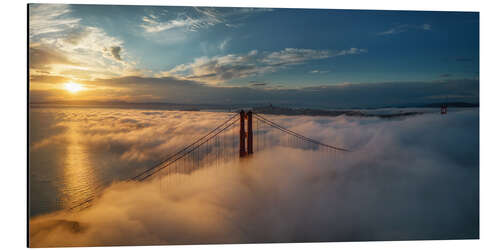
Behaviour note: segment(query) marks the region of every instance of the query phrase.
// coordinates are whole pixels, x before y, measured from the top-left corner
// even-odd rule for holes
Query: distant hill
[[[264,114],[298,115],[319,116],[336,116],[340,115],[355,116],[375,116],[385,118],[414,115],[422,114],[420,112],[400,111],[396,113],[383,114],[365,111],[368,110],[389,109],[394,108],[398,109],[411,108],[440,108],[444,103],[429,103],[427,104],[404,104],[387,106],[373,107],[356,107],[336,109],[324,107],[320,108],[309,107],[305,108],[303,105],[297,104],[292,108],[286,107],[269,105],[253,107],[254,111]],[[78,107],[101,108],[120,108],[143,109],[174,110],[190,111],[213,110],[218,110],[231,112],[251,108],[251,104],[184,104],[161,102],[137,103],[118,101],[56,101],[52,102],[31,102],[29,107]],[[446,102],[447,107],[466,108],[479,107],[479,104],[460,102]]]
[[[458,102],[448,102],[446,103],[436,103],[426,104],[422,106],[425,107],[440,107],[444,104],[446,104],[448,108],[449,107],[479,107],[479,103],[475,104],[474,103]]]
[[[258,107],[254,107],[252,111],[263,114],[288,115],[296,115],[319,116],[336,116],[343,115],[352,116],[369,117],[392,118],[396,117],[409,116],[423,114],[423,112],[418,112],[414,111],[393,113],[385,114],[372,114],[356,110],[324,110],[318,109],[300,108],[296,109],[280,107],[269,105],[270,106]]]

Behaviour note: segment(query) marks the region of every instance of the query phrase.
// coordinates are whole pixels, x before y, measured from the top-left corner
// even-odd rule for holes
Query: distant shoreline
[[[291,104],[279,103],[275,105],[272,103],[258,103],[212,104],[201,103],[195,104],[189,104],[162,102],[134,102],[112,101],[101,102],[97,101],[54,101],[52,102],[29,102],[29,106],[36,105],[73,106],[108,107],[155,107],[170,108],[187,107],[199,109],[211,109],[215,108],[220,109],[247,109],[253,107],[263,108],[271,106],[289,109],[304,109],[327,110],[346,110],[375,109],[398,108],[439,108],[444,104],[448,107],[459,107],[463,108],[468,107],[479,107],[479,103],[455,102],[418,103],[414,103],[382,106],[367,106],[333,107],[320,106],[300,104]]]
[[[231,112],[235,112],[241,109],[251,109],[255,112],[263,114],[296,116],[300,115],[307,116],[324,116],[333,117],[342,115],[360,117],[395,118],[420,115],[426,113],[435,113],[428,110],[434,110],[437,114],[442,104],[433,103],[412,107],[391,107],[369,108],[345,108],[332,109],[310,108],[293,108],[269,105],[253,107],[249,105],[227,105],[205,104],[185,104],[163,103],[136,103],[116,102],[112,103],[86,102],[53,102],[51,103],[30,103],[30,108],[105,108],[136,109],[166,110],[175,111],[208,111]],[[478,105],[467,103],[446,103],[447,107],[452,108],[475,108],[480,106]],[[387,112],[379,112],[384,110]],[[420,109],[425,109],[425,112]]]

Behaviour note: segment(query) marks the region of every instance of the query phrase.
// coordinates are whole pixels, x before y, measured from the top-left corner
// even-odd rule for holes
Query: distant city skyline
[[[428,103],[450,101],[479,102],[479,13],[469,12],[390,11],[244,8],[216,8],[145,6],[29,4],[29,42],[30,102],[73,100],[197,103],[266,103],[273,102],[295,104],[311,103],[324,106],[382,106],[409,103]]]

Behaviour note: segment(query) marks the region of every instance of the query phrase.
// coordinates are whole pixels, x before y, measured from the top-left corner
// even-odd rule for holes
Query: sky
[[[427,103],[449,101],[479,102],[479,14],[470,12],[384,11],[313,9],[224,8],[173,7],[161,6],[74,5],[30,4],[29,9],[29,44],[30,102],[81,100],[144,102],[209,103],[227,104],[246,103],[258,104],[274,102],[285,105],[303,105],[311,102],[318,106],[339,107],[362,106],[381,106],[412,103]]]

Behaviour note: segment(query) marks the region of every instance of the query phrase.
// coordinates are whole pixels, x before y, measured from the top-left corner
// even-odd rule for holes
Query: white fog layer
[[[88,208],[75,212],[61,211],[51,212],[32,217],[30,221],[30,243],[31,247],[66,246],[124,245],[269,242],[396,240],[479,238],[479,109],[469,109],[446,114],[426,114],[395,119],[348,117],[265,116],[285,127],[323,142],[348,148],[353,152],[328,157],[322,152],[283,147],[275,147],[221,167],[209,167],[194,172],[180,182],[172,181],[174,176],[166,176],[143,182],[115,182],[104,190],[99,198]],[[159,111],[155,113],[133,110],[82,112],[52,112],[53,125],[47,127],[49,136],[34,136],[29,149],[34,153],[64,145],[78,136],[79,143],[85,148],[100,149],[113,155],[110,166],[120,166],[120,162],[130,162],[143,166],[193,140],[226,119],[228,114],[216,113]],[[100,160],[88,161],[96,167]],[[129,171],[133,166],[122,167]]]

